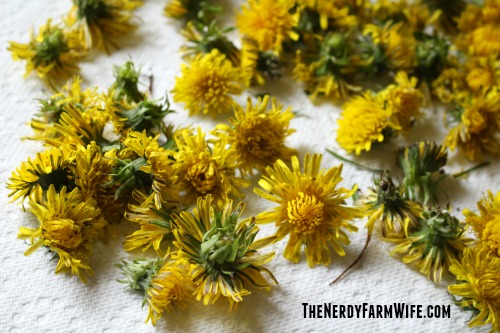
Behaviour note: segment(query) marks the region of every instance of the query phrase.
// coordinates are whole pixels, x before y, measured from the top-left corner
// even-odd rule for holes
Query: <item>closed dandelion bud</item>
[[[144,100],[145,97],[143,93],[140,92],[138,87],[140,71],[135,69],[134,63],[131,61],[127,61],[124,65],[120,66],[114,66],[113,73],[115,77],[115,81],[110,89],[113,93],[113,100],[118,101],[125,99],[129,103],[133,102],[138,103]]]

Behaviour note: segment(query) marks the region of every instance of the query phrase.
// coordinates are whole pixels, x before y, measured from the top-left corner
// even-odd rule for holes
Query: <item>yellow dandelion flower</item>
[[[406,237],[403,239],[388,239],[398,244],[390,254],[401,254],[403,263],[416,265],[425,276],[438,284],[441,280],[443,272],[447,271],[452,260],[457,260],[461,254],[463,250],[471,240],[463,236],[464,229],[456,217],[451,216],[447,210],[441,211],[437,209],[423,212],[419,221],[420,225],[417,230],[411,231],[409,227],[409,218],[405,222],[405,231]]]
[[[236,25],[242,34],[248,38],[255,40],[258,44],[261,51],[273,51],[279,54],[282,50],[282,44],[289,39],[296,40],[300,37],[293,29],[298,25],[300,12],[296,11],[294,14],[292,11],[295,5],[295,1],[289,0],[248,0],[248,2],[242,6],[242,11],[236,17]]]
[[[357,16],[350,12],[351,8],[355,7],[357,1],[340,1],[318,0],[300,0],[296,1],[301,5],[318,13],[319,15],[319,23],[322,30],[326,30],[333,27],[342,28],[351,28],[358,24],[358,20]]]
[[[469,160],[478,160],[482,159],[482,153],[488,153],[494,156],[500,155],[500,144],[495,134],[500,123],[500,93],[495,90],[490,90],[487,94],[483,94],[463,101],[458,101],[455,108],[455,113],[451,115],[457,123],[455,127],[453,127],[445,138],[444,145],[454,151],[457,147]]]
[[[245,173],[250,172],[251,175],[254,168],[260,170],[280,159],[287,161],[297,152],[293,149],[285,146],[285,138],[295,131],[289,128],[290,121],[294,116],[291,111],[291,107],[283,111],[283,105],[280,105],[276,99],[272,99],[270,107],[269,104],[269,96],[267,95],[261,100],[260,98],[254,107],[249,96],[247,100],[247,105],[245,110],[238,104],[234,103],[234,118],[230,118],[229,122],[232,126],[224,124],[217,125],[214,134],[222,140],[234,147],[239,156],[241,163],[240,169]]]
[[[192,298],[193,284],[189,275],[191,267],[188,261],[180,257],[177,252],[172,253],[168,253],[164,258],[156,259],[122,260],[120,264],[115,264],[115,266],[121,269],[125,279],[117,281],[128,284],[131,289],[141,292],[144,296],[143,305],[148,304],[149,308],[146,323],[151,321],[152,325],[156,327],[157,322],[162,316],[163,312],[173,312],[174,306],[183,309],[187,307],[187,302]]]
[[[43,192],[48,190],[51,184],[56,191],[60,191],[63,187],[70,189],[74,188],[74,176],[71,169],[74,159],[74,153],[64,145],[60,147],[48,150],[37,154],[34,159],[29,158],[18,167],[12,174],[6,187],[11,190],[8,197],[12,197],[12,202],[21,198],[23,200],[28,197],[37,202],[41,202]]]
[[[369,151],[373,143],[384,141],[387,137],[384,131],[390,125],[389,120],[392,110],[388,108],[384,108],[382,103],[372,93],[367,93],[353,98],[344,104],[341,117],[338,121],[337,141],[341,147],[350,153],[355,152],[357,156],[364,150]]]
[[[462,92],[466,91],[467,85],[464,74],[456,68],[448,68],[443,70],[439,76],[432,83],[432,93],[442,102],[446,104],[450,103]]]
[[[175,170],[175,174],[182,189],[186,191],[186,197],[188,202],[194,201],[196,197],[211,194],[218,205],[223,205],[231,194],[240,197],[244,196],[240,191],[240,189],[249,185],[248,181],[236,176],[235,171],[240,165],[237,161],[238,155],[233,147],[228,149],[226,141],[219,141],[212,145],[210,145],[206,142],[204,133],[198,128],[194,134],[189,130],[180,131],[174,138],[179,151],[174,154],[175,163],[173,166]]]
[[[379,45],[382,49],[383,54],[385,54],[389,60],[389,65],[395,69],[411,69],[415,64],[415,55],[416,41],[411,32],[411,30],[406,28],[402,22],[394,24],[390,21],[381,27],[371,24],[366,25],[363,31],[363,35],[371,35],[374,45]]]
[[[203,55],[199,55],[188,65],[182,65],[182,76],[176,78],[175,88],[172,90],[174,102],[184,103],[191,116],[198,113],[209,114],[214,117],[231,109],[233,102],[231,95],[239,95],[242,91],[241,82],[241,75],[238,68],[233,66],[228,59],[215,48],[210,53]]]
[[[195,285],[194,295],[198,301],[202,301],[204,305],[213,304],[222,296],[228,300],[231,309],[251,293],[248,289],[249,285],[259,289],[271,290],[271,285],[268,280],[276,281],[271,272],[263,266],[274,257],[274,252],[266,254],[261,254],[257,251],[275,241],[275,237],[268,237],[258,240],[254,240],[259,231],[253,218],[248,223],[238,221],[245,205],[241,202],[233,209],[231,200],[226,201],[220,211],[212,205],[212,195],[197,200],[197,207],[192,213],[186,212],[172,215],[174,220],[173,231],[175,238],[174,245],[180,250],[180,257],[187,259],[192,266],[190,275]]]
[[[500,53],[500,26],[497,24],[490,24],[479,27],[466,36],[464,40],[464,44],[467,48],[468,52],[473,55],[480,56],[485,56],[485,57]]]
[[[500,60],[497,60],[493,55],[488,57],[469,57],[466,66],[466,75],[465,80],[469,88],[474,92],[485,92],[489,90],[489,88],[495,85],[500,85]]]
[[[479,215],[467,209],[464,210],[463,213],[466,219],[465,222],[472,227],[477,236],[477,238],[495,254],[500,257],[500,191],[495,195],[490,191],[488,191],[485,197],[480,200],[477,204],[479,211]]]
[[[266,223],[275,222],[277,228],[276,235],[280,240],[289,234],[289,238],[283,256],[296,264],[299,260],[301,251],[305,246],[305,252],[310,268],[317,264],[329,265],[332,258],[331,247],[339,256],[345,256],[343,245],[349,245],[349,239],[346,231],[352,232],[357,231],[357,227],[352,224],[351,220],[362,216],[361,209],[353,207],[348,207],[345,201],[355,193],[356,187],[351,190],[336,187],[341,181],[342,165],[325,170],[320,168],[322,156],[318,154],[311,155],[306,154],[302,171],[297,157],[292,157],[292,170],[289,169],[283,161],[278,160],[273,167],[269,166],[259,183],[263,189],[255,189],[254,192],[265,199],[280,205],[257,216],[257,223]]]
[[[420,90],[416,88],[418,80],[414,77],[409,78],[406,72],[401,71],[396,74],[395,80],[395,84],[389,86],[379,93],[379,98],[383,99],[386,108],[392,109],[393,120],[400,128],[403,134],[406,134],[411,128],[415,120],[418,116],[424,100],[424,95]]]
[[[453,295],[460,297],[455,303],[467,310],[473,310],[473,317],[469,323],[469,327],[481,326],[491,324],[491,332],[500,330],[500,258],[491,253],[491,252],[480,243],[475,246],[465,248],[461,261],[455,260],[451,260],[450,271],[457,277],[457,283],[453,285],[448,286],[448,291]]]
[[[68,77],[75,72],[80,71],[76,63],[78,58],[81,54],[78,50],[78,44],[74,34],[68,33],[64,31],[58,25],[52,25],[50,18],[46,24],[39,29],[38,35],[35,36],[34,30],[31,33],[29,44],[24,44],[10,41],[8,49],[11,53],[14,60],[26,60],[26,68],[25,77],[34,70],[40,78],[50,84],[52,84],[57,81]]]
[[[264,52],[260,51],[256,42],[247,38],[243,38],[242,43],[242,47],[240,53],[240,66],[243,84],[247,87],[258,85],[263,85],[268,78],[272,80],[279,79],[282,75],[282,63],[277,55],[271,51]]]
[[[125,251],[131,251],[140,247],[144,252],[151,247],[161,256],[164,249],[161,248],[163,239],[171,233],[171,224],[172,220],[171,215],[174,210],[178,209],[178,202],[171,200],[162,204],[160,209],[155,206],[155,194],[147,195],[137,190],[132,193],[133,199],[139,204],[131,204],[128,206],[129,210],[125,213],[125,217],[130,221],[139,225],[141,228],[125,238],[124,247]]]
[[[187,15],[188,13],[188,5],[191,1],[175,0],[171,0],[165,5],[164,10],[164,15],[169,17],[176,18],[181,18]],[[192,2],[199,2],[196,0]]]
[[[104,220],[99,219],[100,211],[96,206],[95,200],[90,199],[84,200],[79,190],[75,189],[68,194],[64,186],[57,194],[54,186],[50,185],[46,193],[46,201],[40,203],[30,200],[30,210],[38,219],[40,223],[37,229],[22,227],[17,237],[24,239],[30,239],[31,245],[24,255],[29,255],[42,246],[48,247],[50,251],[55,252],[59,257],[59,262],[56,268],[56,273],[63,272],[70,270],[74,274],[79,276],[83,282],[87,282],[87,275],[93,275],[86,262],[90,253],[89,243],[93,242],[97,239],[100,230],[105,224]]]
[[[71,27],[75,27],[81,42],[88,49],[94,47],[109,54],[111,48],[119,49],[115,40],[137,29],[138,25],[132,22],[133,16],[132,11],[143,4],[143,0],[73,0],[73,6],[65,22]]]

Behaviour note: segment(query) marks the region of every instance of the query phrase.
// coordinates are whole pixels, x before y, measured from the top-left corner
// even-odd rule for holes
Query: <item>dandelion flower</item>
[[[358,201],[363,207],[369,218],[366,226],[370,234],[378,221],[383,238],[404,238],[405,220],[409,220],[408,226],[413,230],[418,224],[418,219],[422,212],[422,208],[420,204],[404,197],[404,188],[401,186],[396,186],[388,173],[384,172],[379,177],[374,179],[374,187],[370,188],[366,193],[362,195]]]
[[[448,286],[448,289],[451,294],[460,297],[455,303],[467,310],[473,311],[473,317],[469,323],[469,327],[481,326],[491,324],[491,332],[500,330],[500,258],[489,251],[488,248],[483,246],[479,243],[478,245],[465,248],[461,262],[456,259],[451,260],[450,270],[456,277],[458,283]]]
[[[416,41],[410,31],[403,24],[403,22],[393,24],[390,20],[382,27],[371,24],[366,25],[363,31],[363,35],[371,35],[374,44],[381,47],[383,54],[385,54],[389,60],[390,66],[395,69],[411,69],[415,64],[415,53]]]
[[[500,191],[495,195],[490,191],[488,191],[485,197],[480,200],[477,204],[479,211],[479,215],[467,209],[464,210],[463,213],[466,219],[465,222],[472,227],[478,238],[485,246],[489,248],[491,252],[500,258]]]
[[[56,25],[52,25],[50,18],[45,25],[40,28],[37,36],[31,31],[30,41],[27,45],[11,41],[8,49],[12,54],[14,60],[26,60],[26,70],[25,77],[35,69],[39,77],[50,84],[54,82],[68,77],[75,72],[80,71],[76,63],[80,54],[78,50],[78,44],[74,35],[66,32]]]
[[[56,273],[71,271],[73,275],[78,275],[83,282],[87,282],[87,275],[93,274],[87,263],[91,248],[90,244],[97,239],[100,230],[105,224],[104,220],[99,218],[100,212],[94,200],[90,199],[84,201],[79,190],[75,189],[68,194],[64,186],[57,194],[54,186],[50,185],[46,195],[46,202],[40,203],[30,200],[31,211],[38,219],[40,224],[37,229],[21,227],[17,238],[30,239],[31,245],[24,255],[29,255],[42,246],[48,247],[50,251],[55,252],[59,259],[56,269]]]
[[[180,131],[174,138],[179,151],[174,154],[175,163],[173,165],[177,179],[180,184],[181,188],[185,190],[188,203],[194,201],[197,197],[211,194],[217,205],[223,205],[231,194],[240,197],[244,194],[240,193],[240,189],[249,185],[248,181],[236,176],[235,171],[240,166],[237,160],[237,154],[234,148],[227,148],[227,143],[224,141],[219,141],[212,145],[210,145],[206,142],[204,133],[199,128],[194,134],[187,130]]]
[[[76,27],[78,36],[82,43],[88,49],[94,47],[109,54],[111,47],[118,48],[115,40],[137,29],[137,25],[132,22],[133,16],[132,11],[144,3],[140,0],[73,0],[73,6],[66,20],[69,27]]]
[[[212,206],[212,196],[208,195],[197,200],[197,207],[192,213],[186,212],[172,215],[174,219],[173,230],[175,238],[174,244],[180,251],[182,257],[189,261],[193,265],[190,275],[195,285],[194,295],[198,301],[202,301],[204,305],[213,304],[222,296],[228,300],[231,309],[250,294],[249,285],[259,289],[271,290],[271,285],[268,279],[277,282],[271,272],[263,266],[274,257],[274,252],[266,254],[261,254],[257,251],[275,241],[275,237],[269,237],[258,240],[254,240],[259,230],[252,219],[247,223],[238,221],[245,205],[241,202],[233,209],[231,200],[226,201],[221,210]]]
[[[419,268],[421,273],[425,275],[431,280],[437,283],[441,281],[443,271],[447,270],[450,264],[453,259],[457,260],[470,241],[470,239],[463,237],[464,229],[456,217],[451,216],[447,210],[432,209],[423,212],[419,221],[419,227],[415,230],[409,230],[409,220],[407,219],[405,225],[405,229],[406,239],[400,239],[388,240],[399,243],[390,254],[399,254],[403,256],[402,261],[406,264],[414,264]]]
[[[290,109],[283,110],[283,105],[278,104],[277,99],[272,99],[270,106],[269,103],[269,97],[267,94],[263,99],[259,99],[256,105],[252,106],[251,98],[247,98],[247,105],[245,110],[237,104],[234,104],[234,118],[230,118],[229,122],[232,126],[221,124],[217,125],[215,135],[227,142],[234,147],[239,156],[242,171],[251,173],[254,168],[261,170],[267,166],[273,164],[277,159],[288,160],[297,153],[294,149],[290,148],[285,145],[285,138],[295,131],[289,128],[290,120],[294,117]]]
[[[293,29],[299,24],[299,12],[291,13],[295,5],[295,1],[289,0],[248,0],[248,2],[242,6],[242,11],[237,16],[236,20],[236,25],[242,34],[247,37],[255,40],[258,44],[261,51],[273,51],[279,54],[282,50],[282,44],[289,39],[296,40],[300,37]]]
[[[117,281],[128,284],[131,289],[141,292],[144,296],[143,305],[148,304],[149,308],[146,322],[151,321],[152,325],[156,326],[157,322],[165,311],[171,313],[175,307],[182,309],[187,308],[187,303],[192,297],[193,284],[188,274],[190,270],[190,264],[184,259],[180,257],[175,253],[168,253],[163,259],[150,259],[122,260],[120,264],[114,265],[121,269],[125,279]]]
[[[346,231],[352,232],[358,229],[350,222],[354,219],[362,216],[361,209],[354,207],[348,207],[345,201],[355,193],[356,187],[351,190],[337,187],[341,180],[342,165],[325,170],[320,168],[322,156],[318,154],[310,155],[305,156],[303,170],[300,169],[299,161],[296,156],[292,157],[292,170],[289,169],[283,161],[279,160],[272,166],[267,167],[265,174],[259,182],[262,189],[255,188],[254,192],[265,199],[277,203],[278,206],[257,216],[257,223],[267,223],[274,222],[277,228],[276,235],[280,240],[289,234],[289,238],[284,253],[285,258],[295,263],[299,261],[301,251],[304,246],[309,267],[319,264],[329,265],[332,257],[331,248],[340,256],[345,256],[343,245],[349,245],[349,239]]]
[[[70,189],[74,189],[74,177],[71,168],[74,158],[74,153],[65,146],[48,150],[37,154],[34,159],[29,158],[18,167],[12,174],[6,187],[11,190],[9,197],[12,197],[12,201],[29,197],[37,202],[41,202],[42,192],[47,191],[52,184],[54,190],[58,192],[64,187]]]
[[[424,95],[420,90],[416,88],[417,84],[417,80],[415,77],[409,78],[406,72],[400,71],[395,75],[395,84],[390,85],[380,92],[380,96],[384,101],[386,107],[392,109],[392,113],[395,121],[394,122],[398,124],[403,133],[407,133],[411,128],[415,120],[418,116],[419,112],[424,100]]]
[[[354,97],[349,101],[344,104],[341,117],[338,121],[337,141],[341,147],[350,153],[355,152],[357,156],[364,150],[369,151],[375,142],[383,142],[387,137],[385,131],[389,126],[389,118],[391,115],[391,109],[385,109],[375,96],[370,93],[365,93],[364,95]]]
[[[238,68],[233,66],[227,58],[216,49],[205,55],[199,55],[188,65],[182,65],[182,76],[176,78],[176,82],[173,91],[173,98],[175,102],[185,103],[185,107],[189,110],[189,114],[193,115],[201,113],[205,114],[209,114],[214,117],[231,109],[233,102],[231,95],[238,95],[242,92],[241,81],[241,75]]]

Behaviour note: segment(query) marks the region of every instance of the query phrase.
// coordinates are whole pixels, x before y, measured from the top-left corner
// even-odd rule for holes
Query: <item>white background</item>
[[[308,268],[304,259],[298,264],[289,263],[281,256],[285,241],[272,246],[278,255],[268,266],[281,284],[270,292],[256,291],[245,299],[236,312],[228,313],[228,304],[224,299],[211,307],[194,303],[185,311],[178,310],[164,316],[156,328],[144,323],[147,313],[146,307],[141,309],[142,298],[116,281],[121,275],[111,264],[132,256],[122,250],[124,234],[133,230],[125,225],[118,238],[103,241],[97,246],[91,261],[96,276],[85,286],[75,277],[54,274],[55,262],[44,248],[26,258],[23,253],[29,246],[16,238],[18,227],[33,225],[30,217],[18,204],[8,204],[6,183],[13,169],[28,157],[43,149],[39,143],[20,140],[32,132],[27,124],[37,108],[37,98],[47,97],[48,91],[34,75],[23,81],[24,63],[12,61],[6,49],[8,40],[27,42],[29,28],[41,26],[51,16],[55,21],[71,7],[71,0],[0,0],[0,118],[1,147],[0,161],[2,225],[0,229],[0,332],[164,332],[168,331],[281,332],[464,332],[470,315],[451,305],[451,319],[303,319],[302,303],[320,304],[324,303],[345,304],[390,304],[394,302],[427,305],[452,304],[445,287],[435,285],[415,270],[388,255],[391,247],[374,237],[363,260],[349,275],[332,287],[328,285],[357,255],[363,246],[366,233],[364,220],[356,222],[361,231],[351,236],[352,244],[346,248],[347,256],[343,258],[335,257],[330,267]],[[178,51],[183,42],[178,23],[164,17],[161,13],[166,0],[146,0],[145,5],[136,12],[142,20],[139,30],[123,44],[123,48],[109,56],[94,52],[81,62],[81,74],[87,87],[96,85],[103,89],[113,82],[112,67],[131,58],[148,73],[154,73],[154,97],[160,98],[173,88],[175,76],[179,74],[182,61]],[[325,148],[335,149],[345,155],[335,142],[336,124],[340,109],[329,102],[312,104],[302,91],[300,85],[287,78],[252,92],[270,92],[302,115],[292,121],[292,127],[298,131],[289,138],[289,145],[298,149],[301,157],[307,152],[325,153]],[[494,174],[500,164],[496,163],[460,181],[451,179],[443,183],[449,196],[444,196],[443,203],[451,202],[453,211],[461,218],[461,210],[466,207],[475,209],[475,204],[487,189],[500,190],[500,182]],[[371,166],[394,169],[394,152],[398,144],[410,143],[417,139],[443,140],[444,131],[441,113],[429,107],[409,138],[396,140],[387,145],[377,147],[356,160]],[[205,117],[188,118],[181,105],[173,105],[177,113],[167,116],[166,121],[179,126],[193,124],[210,131],[217,122]],[[371,184],[372,174],[345,165],[342,185],[349,188],[357,182],[362,190]],[[252,193],[253,186],[247,190],[247,217],[271,206]],[[448,172],[454,172],[471,166],[460,157],[450,154]],[[225,0],[222,4],[229,16],[237,10],[235,3]],[[330,167],[340,162],[329,156],[324,156],[323,167]],[[262,235],[273,233],[274,225],[264,225]],[[246,92],[236,99],[243,104],[246,98]],[[216,120],[225,122],[226,116]]]

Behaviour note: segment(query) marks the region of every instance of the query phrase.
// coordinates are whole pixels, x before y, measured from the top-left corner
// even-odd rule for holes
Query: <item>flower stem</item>
[[[474,166],[464,171],[452,174],[452,175],[454,178],[458,178],[468,174],[469,173],[475,170],[488,166],[491,163],[488,161],[481,163]]]
[[[365,166],[361,164],[348,159],[328,149],[326,149],[326,151],[336,158],[340,160],[353,165],[359,168],[373,172],[378,173],[385,171],[386,170],[380,169],[376,169]]]

